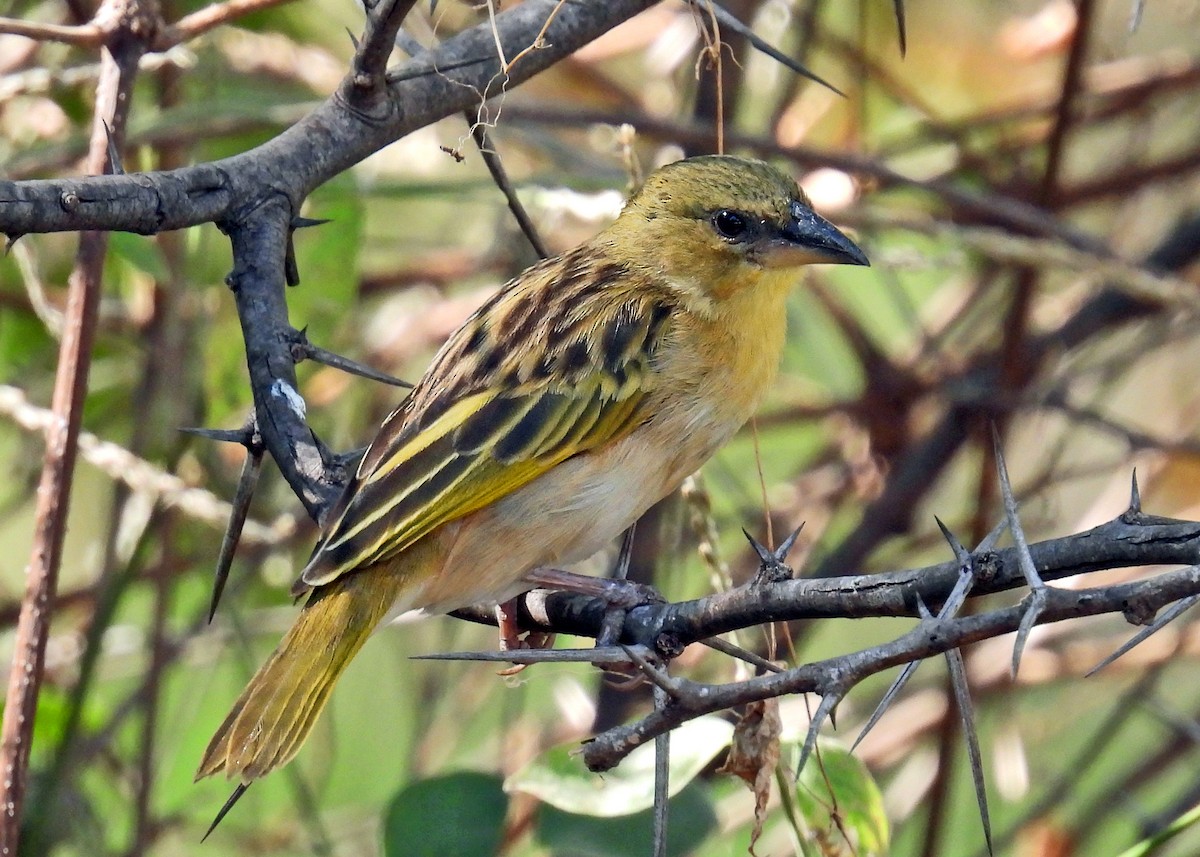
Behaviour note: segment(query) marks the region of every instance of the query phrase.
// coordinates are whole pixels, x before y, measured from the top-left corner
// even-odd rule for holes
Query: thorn
[[[645,647],[633,647],[622,644],[618,647],[625,652],[629,660],[633,662],[650,682],[672,699],[677,699],[681,698],[681,692],[675,679],[670,676],[666,669],[659,666],[654,659],[643,654]]]
[[[975,553],[992,551],[1005,531],[1009,526],[1008,518],[1002,518],[975,549]]]
[[[10,253],[12,249],[19,240],[24,237],[24,233],[4,233],[5,243],[4,252],[6,256]]]
[[[664,856],[668,853],[667,844],[670,788],[670,730],[654,738],[655,760],[652,849],[654,857]],[[653,691],[654,709],[661,712],[667,708],[670,698],[665,690],[656,686]]]
[[[207,830],[201,840],[201,844],[206,840],[221,822],[250,786],[249,781],[238,785],[222,807]]]
[[[918,613],[922,621],[925,621],[933,619],[933,615],[925,603],[923,598],[917,592],[916,599]]]
[[[994,854],[990,821],[980,746],[975,726],[973,709],[965,667],[961,651],[957,649],[950,649],[945,653],[952,686],[966,742],[978,808],[989,855]]]
[[[261,445],[248,447],[232,505],[230,517],[220,547],[210,599],[208,623],[212,623],[231,570],[236,547],[240,539],[260,473],[263,454]]]
[[[1110,664],[1173,621],[1200,601],[1200,595],[1192,595],[1175,603],[1156,618],[1152,624],[1142,629],[1129,640],[1085,673],[1085,677],[1090,677]]]
[[[636,520],[625,532],[623,536],[617,562],[614,571],[613,578],[623,580],[627,579],[632,557],[636,530]]]
[[[950,546],[954,554],[956,559],[961,565],[970,562],[971,556],[965,547],[961,542],[949,529],[939,517],[935,515],[935,520],[943,536]]]
[[[975,570],[972,556],[935,515],[937,523],[957,554],[961,551],[959,580],[937,614],[937,619],[946,619],[956,615],[967,597],[974,582]],[[878,723],[886,711],[917,669],[921,661],[909,661],[888,689],[851,746],[851,753]],[[990,550],[1007,523],[1002,521],[984,540],[976,550]],[[918,591],[916,595],[916,605],[919,617],[924,621],[934,618]]]
[[[742,532],[754,550],[763,565],[769,564],[774,558],[773,554],[743,527]]]
[[[301,283],[295,249],[294,236],[294,229],[289,229],[286,239],[285,248],[284,272],[285,276],[285,282],[288,287],[296,287]]]
[[[1136,467],[1132,471],[1131,486],[1131,493],[1129,507],[1126,514],[1136,515],[1142,513],[1142,507]]]
[[[900,674],[888,689],[852,744],[850,750],[851,754],[867,735],[878,723],[891,705],[894,699],[907,683],[922,661],[918,660],[912,660],[905,665]]]
[[[753,47],[798,74],[823,86],[843,97],[845,93],[811,71],[803,65],[780,51],[761,37],[730,12],[714,2],[704,3],[699,0],[688,0],[689,4],[703,12],[711,12],[722,27],[726,27],[749,41]]]
[[[802,522],[784,541],[779,547],[772,551],[763,545],[743,527],[742,531],[760,560],[759,567],[750,585],[764,585],[794,579],[794,572],[786,563],[787,555],[793,547],[804,525]]]
[[[1030,634],[1046,604],[1047,596],[1047,587],[1043,586],[1032,590],[1029,597],[1029,602],[1019,626],[1013,649],[1011,671],[1013,679],[1017,677],[1022,655]]]
[[[799,526],[784,540],[776,550],[774,554],[774,558],[781,563],[785,561],[788,555],[795,544],[805,525],[805,522],[801,522]]]
[[[508,206],[522,232],[540,259],[548,259],[550,254],[527,211],[518,196],[495,146],[492,142],[486,126],[477,122],[473,110],[467,110],[464,114],[470,133],[495,184],[505,197]]]
[[[817,734],[824,721],[840,700],[840,694],[831,692],[823,696],[817,710],[814,714],[810,724],[797,766],[795,779],[798,780],[808,759],[816,745]]]
[[[778,665],[754,653],[744,649],[718,637],[712,637],[698,642],[716,651],[744,661],[766,672],[781,674],[785,670]]]
[[[356,53],[358,51],[360,46],[358,38],[355,35],[349,28],[346,28],[346,32]]]
[[[1031,591],[1017,634],[1012,656],[1012,675],[1015,680],[1018,673],[1021,658],[1030,633],[1047,602],[1047,586],[1042,580],[1036,568],[1018,516],[1018,511],[1001,445],[999,434],[994,423],[991,428],[995,450],[996,462],[1002,497],[1009,529],[1015,545],[1020,569]]]
[[[365,378],[401,388],[412,389],[414,385],[310,343],[307,338],[305,330],[293,331],[291,338],[291,351],[294,362],[300,362],[307,359]]]
[[[236,430],[218,429],[212,429],[200,427],[181,427],[177,430],[183,433],[216,441],[234,443],[249,447],[253,442],[253,433],[245,427]]]
[[[296,215],[298,216],[293,217],[289,225],[292,230],[314,227],[331,223],[332,219],[318,218],[310,218]]]
[[[902,58],[906,57],[907,45],[906,22],[905,14],[904,0],[893,0],[893,5],[897,29],[900,52]],[[991,850],[989,844],[989,854]]]
[[[112,130],[106,120],[101,120],[106,134],[106,149],[112,175],[124,175],[125,171],[123,167],[121,157]]]

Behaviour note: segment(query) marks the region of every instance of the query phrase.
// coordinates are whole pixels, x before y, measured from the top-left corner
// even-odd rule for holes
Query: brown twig
[[[79,25],[66,25],[24,21],[24,20],[0,17],[0,34],[23,36],[36,41],[55,42],[81,47],[95,48],[103,43],[105,36],[103,28],[94,23]]]
[[[800,146],[783,146],[770,137],[727,130],[724,141],[729,149],[743,148],[762,156],[786,158],[803,168],[829,167],[872,179],[883,187],[914,188],[941,198],[963,221],[1002,226],[1017,233],[1058,239],[1069,246],[1104,257],[1111,256],[1111,250],[1094,236],[1085,234],[1028,203],[999,193],[966,190],[956,181],[941,178],[928,180],[910,178],[872,157]],[[543,125],[575,127],[596,124],[630,124],[641,134],[656,139],[667,139],[687,146],[714,147],[716,140],[715,130],[711,127],[666,119],[644,113],[623,113],[619,115],[600,110],[583,110],[552,104],[513,104],[505,107],[509,118]]]
[[[108,237],[99,231],[82,233],[75,266],[69,279],[68,302],[51,407],[60,420],[50,427],[37,501],[33,549],[26,573],[26,591],[16,633],[15,652],[8,686],[0,745],[0,855],[16,855],[35,709],[42,678],[45,650],[63,544],[92,348],[98,316],[101,275]],[[110,131],[119,140],[126,124],[129,98],[144,44],[137,37],[116,40],[104,51],[87,168],[94,174],[103,173],[108,161]],[[118,31],[130,36],[140,22],[136,5],[123,0],[108,0],[96,16],[109,15],[120,21]]]
[[[174,24],[163,27],[159,30],[152,49],[156,52],[160,52],[195,38],[217,27],[233,21],[252,13],[290,2],[290,0],[226,0],[226,2],[216,3],[185,16]]]

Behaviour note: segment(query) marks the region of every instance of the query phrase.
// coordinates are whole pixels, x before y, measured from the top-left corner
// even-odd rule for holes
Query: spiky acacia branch
[[[319,519],[345,479],[341,461],[310,431],[297,387],[290,344],[295,334],[288,321],[283,285],[296,277],[286,270],[287,249],[302,201],[312,190],[405,134],[504,93],[656,1],[622,0],[601,4],[572,0],[532,0],[497,16],[494,28],[487,22],[462,32],[436,49],[385,72],[386,50],[411,2],[373,5],[353,68],[333,95],[300,122],[259,147],[224,160],[170,171],[68,179],[0,182],[0,231],[13,239],[25,234],[84,229],[116,230],[147,234],[213,222],[231,237],[235,265],[227,280],[235,295],[244,336],[256,412],[264,444],[311,516]],[[496,47],[498,42],[506,56],[522,58],[504,68]]]
[[[935,566],[874,574],[749,584],[724,593],[684,602],[646,605],[627,611],[620,643],[668,660],[690,644],[765,622],[829,618],[920,617],[922,604],[935,607],[949,598],[959,580],[962,563],[958,558]],[[693,717],[753,701],[792,693],[813,692],[839,700],[863,679],[894,666],[940,654],[966,644],[1016,631],[1028,613],[1025,603],[966,617],[925,619],[915,629],[891,642],[743,682],[715,686],[657,675],[671,701],[635,723],[603,732],[584,747],[584,760],[592,770],[608,770],[639,745]],[[1142,513],[1135,503],[1114,520],[1079,534],[1029,545],[1028,556],[1045,582],[1111,569],[1160,565],[1182,565],[1186,568],[1123,584],[1090,589],[1045,588],[1036,621],[1040,624],[1116,612],[1133,624],[1147,625],[1164,606],[1200,593],[1200,523],[1162,518]],[[595,598],[557,593],[536,593],[526,596],[522,622],[532,627],[595,637],[603,626],[606,606]],[[973,598],[1016,589],[1026,585],[1019,547],[973,553]],[[542,660],[538,652],[497,654],[496,658],[529,663]],[[620,659],[620,652],[600,652],[600,659]],[[486,622],[489,617],[476,612],[468,616]]]

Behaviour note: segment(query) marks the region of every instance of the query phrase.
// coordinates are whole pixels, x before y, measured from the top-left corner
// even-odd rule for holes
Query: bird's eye
[[[744,215],[728,209],[721,209],[712,215],[713,226],[719,235],[730,240],[737,240],[744,237],[750,226],[748,218]]]

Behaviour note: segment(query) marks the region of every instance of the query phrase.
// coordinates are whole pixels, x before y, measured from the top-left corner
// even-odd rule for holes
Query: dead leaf
[[[738,776],[746,782],[755,796],[755,823],[750,842],[750,854],[755,855],[754,846],[762,832],[771,790],[771,780],[780,757],[780,737],[782,728],[777,699],[769,699],[749,704],[736,725],[727,761],[717,772]]]

